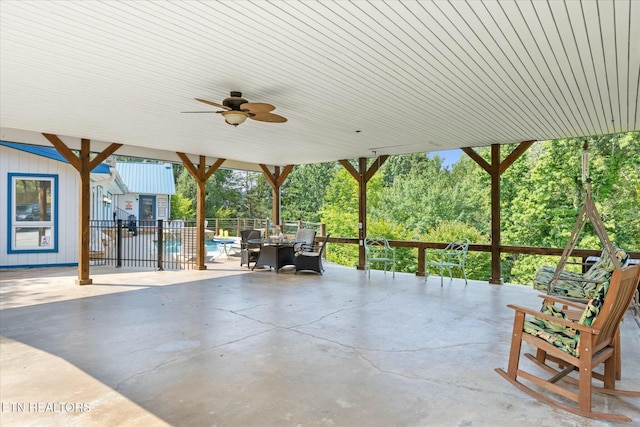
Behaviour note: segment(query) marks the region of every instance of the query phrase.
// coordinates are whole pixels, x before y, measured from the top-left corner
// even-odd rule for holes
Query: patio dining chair
[[[580,304],[570,300],[544,295],[545,302],[541,311],[508,304],[515,312],[511,345],[507,370],[495,369],[499,374],[521,390],[539,400],[551,405],[582,416],[618,422],[631,422],[627,416],[605,412],[597,412],[592,409],[592,391],[613,395],[640,397],[640,391],[619,390],[615,388],[616,353],[615,342],[620,323],[630,303],[640,277],[640,266],[631,266],[621,269],[616,269],[609,280],[599,285],[595,297],[590,300],[578,321],[574,320],[564,311],[564,307],[581,308]],[[528,359],[551,374],[548,379],[521,368],[520,357],[522,342],[526,342],[538,349],[537,355],[525,354]],[[592,385],[593,379],[601,381],[604,385],[598,388]],[[593,370],[603,362],[605,367],[603,373]],[[539,387],[532,388],[523,381],[531,383]],[[557,369],[546,362],[558,363]],[[575,376],[569,375],[577,371]]]
[[[306,228],[302,228],[297,231],[295,238],[296,242],[299,242],[294,244],[294,253],[307,252],[312,251],[314,247],[314,243],[316,234],[316,231],[311,229]]]
[[[240,246],[240,257],[241,259],[240,266],[247,264],[247,268],[251,268],[250,263],[257,261],[261,248],[260,244],[249,243],[249,240],[261,238],[261,233],[259,230],[251,229],[246,230],[241,230],[240,235],[241,235]]]
[[[396,261],[396,253],[395,248],[391,247],[387,239],[382,236],[377,236],[369,236],[364,239],[365,257],[365,268],[368,272],[368,276],[370,278],[371,264],[375,263],[379,263],[383,264],[385,275],[387,270],[387,265],[391,266],[393,277],[395,277]]]
[[[431,266],[439,268],[441,283],[443,287],[443,275],[444,269],[447,269],[452,281],[452,268],[459,268],[462,272],[465,281],[465,285],[467,284],[466,269],[466,260],[469,244],[469,240],[465,238],[460,238],[450,243],[443,249],[425,249],[425,281],[427,281],[429,275],[429,271],[428,267]]]
[[[319,247],[313,247],[308,250],[302,251],[295,254],[295,275],[299,271],[312,271],[320,274],[321,276],[324,271],[322,264],[322,259],[324,251],[330,235],[328,233]]]

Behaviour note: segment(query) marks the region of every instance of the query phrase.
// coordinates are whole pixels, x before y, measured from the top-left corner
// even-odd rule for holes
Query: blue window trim
[[[7,210],[7,254],[13,254],[36,253],[55,253],[59,252],[58,241],[59,230],[58,225],[58,198],[59,194],[58,189],[59,174],[53,174],[16,173],[8,173]],[[52,187],[52,204],[53,226],[52,235],[53,233],[53,244],[52,248],[40,249],[15,249],[13,241],[13,226],[14,218],[12,214],[14,209],[13,202],[13,185],[15,177],[30,178],[36,179],[41,178],[51,179],[53,183]]]

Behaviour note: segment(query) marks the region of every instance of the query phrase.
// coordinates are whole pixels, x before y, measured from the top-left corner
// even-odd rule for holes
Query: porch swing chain
[[[589,141],[585,140],[583,145],[582,160],[582,178],[583,184],[587,184],[590,185],[591,181],[589,174],[589,147],[588,142]]]

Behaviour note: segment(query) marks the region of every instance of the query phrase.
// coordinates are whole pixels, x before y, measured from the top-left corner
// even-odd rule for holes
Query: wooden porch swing
[[[545,291],[549,295],[558,295],[564,298],[586,302],[594,296],[599,284],[609,279],[614,269],[620,269],[628,257],[626,252],[613,246],[608,236],[604,225],[595,205],[592,194],[591,181],[588,170],[589,162],[588,142],[586,140],[583,145],[582,160],[582,180],[585,190],[585,202],[579,214],[566,246],[556,267],[543,266],[537,273],[533,284],[534,288],[541,291]],[[587,221],[590,221],[603,247],[600,259],[585,272],[581,274],[563,270],[573,250]]]

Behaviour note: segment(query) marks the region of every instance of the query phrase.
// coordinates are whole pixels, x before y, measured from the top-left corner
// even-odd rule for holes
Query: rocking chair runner
[[[522,390],[534,397],[549,404],[579,415],[619,422],[628,422],[632,420],[624,415],[592,411],[592,390],[607,394],[640,397],[640,391],[625,391],[615,389],[616,352],[615,347],[616,334],[623,316],[629,306],[640,277],[640,266],[630,266],[623,269],[615,270],[610,281],[601,284],[597,297],[590,301],[578,322],[571,320],[554,302],[567,306],[575,304],[570,301],[547,296],[547,302],[542,312],[513,305],[507,306],[516,310],[508,366],[507,371],[496,369],[499,374]],[[544,379],[520,369],[520,355],[523,340],[538,348],[538,358],[528,353],[527,357],[546,370],[554,374],[550,379]],[[542,387],[546,391],[552,392],[573,401],[574,405],[566,404],[533,389],[521,382],[520,378]],[[579,385],[577,393],[561,386],[559,380]],[[558,371],[544,363],[548,360],[558,362],[562,370]],[[594,373],[594,368],[604,362],[604,375]],[[592,387],[592,378],[603,381],[604,387]],[[577,379],[567,375],[575,370],[579,372]]]

